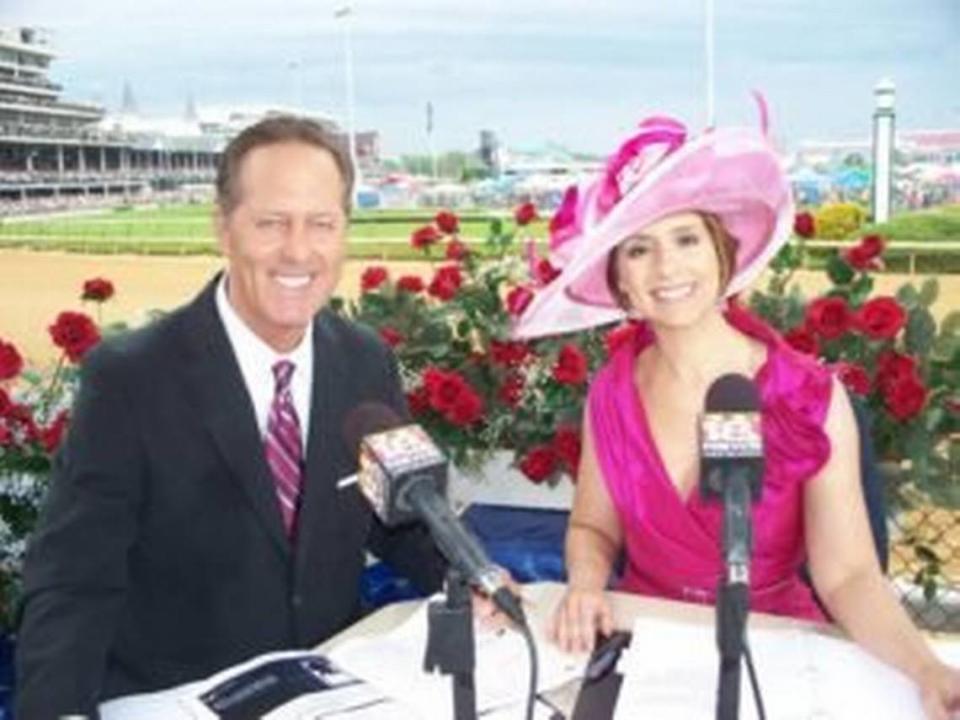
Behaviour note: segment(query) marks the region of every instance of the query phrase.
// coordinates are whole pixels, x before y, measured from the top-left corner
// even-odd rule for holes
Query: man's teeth
[[[668,302],[681,300],[692,294],[694,287],[694,283],[686,283],[686,284],[656,289],[651,292],[655,300]]]
[[[310,282],[310,275],[298,275],[292,276],[276,275],[275,278],[278,283],[289,289],[298,289],[304,287]]]

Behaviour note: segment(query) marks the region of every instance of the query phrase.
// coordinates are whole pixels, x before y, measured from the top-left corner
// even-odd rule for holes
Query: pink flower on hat
[[[579,233],[579,214],[578,210],[579,196],[579,189],[575,184],[566,189],[560,205],[549,223],[550,245],[551,250],[556,250],[564,243]]]
[[[686,139],[686,129],[684,125],[671,118],[657,116],[645,119],[640,125],[641,131],[625,141],[607,163],[597,202],[601,215],[608,213],[630,189],[640,182],[652,168],[657,166],[664,158],[682,145]]]

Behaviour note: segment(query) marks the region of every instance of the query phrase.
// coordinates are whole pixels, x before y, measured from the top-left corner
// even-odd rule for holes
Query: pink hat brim
[[[714,130],[688,142],[662,160],[599,221],[587,227],[562,250],[566,261],[561,272],[550,284],[538,292],[512,330],[516,338],[529,338],[576,331],[622,319],[625,315],[607,288],[606,269],[608,254],[624,239],[663,218],[680,212],[697,211],[715,214],[738,243],[735,271],[725,290],[726,297],[741,291],[755,279],[791,235],[794,207],[788,178],[766,137],[757,130],[737,128]]]

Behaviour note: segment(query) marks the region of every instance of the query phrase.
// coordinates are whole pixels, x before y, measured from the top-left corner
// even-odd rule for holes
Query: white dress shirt
[[[260,434],[265,438],[270,408],[274,398],[275,388],[273,365],[280,360],[288,360],[296,366],[290,384],[294,407],[299,420],[304,457],[306,453],[310,416],[310,403],[313,380],[313,323],[308,324],[305,334],[298,346],[286,354],[279,354],[251,330],[235,311],[227,297],[226,286],[228,279],[224,274],[216,290],[216,306],[241,371],[244,382],[253,405]]]

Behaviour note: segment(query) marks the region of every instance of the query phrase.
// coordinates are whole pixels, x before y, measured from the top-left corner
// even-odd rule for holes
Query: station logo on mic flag
[[[763,456],[763,445],[760,414],[755,412],[705,412],[700,423],[700,442],[702,458],[758,458]]]

